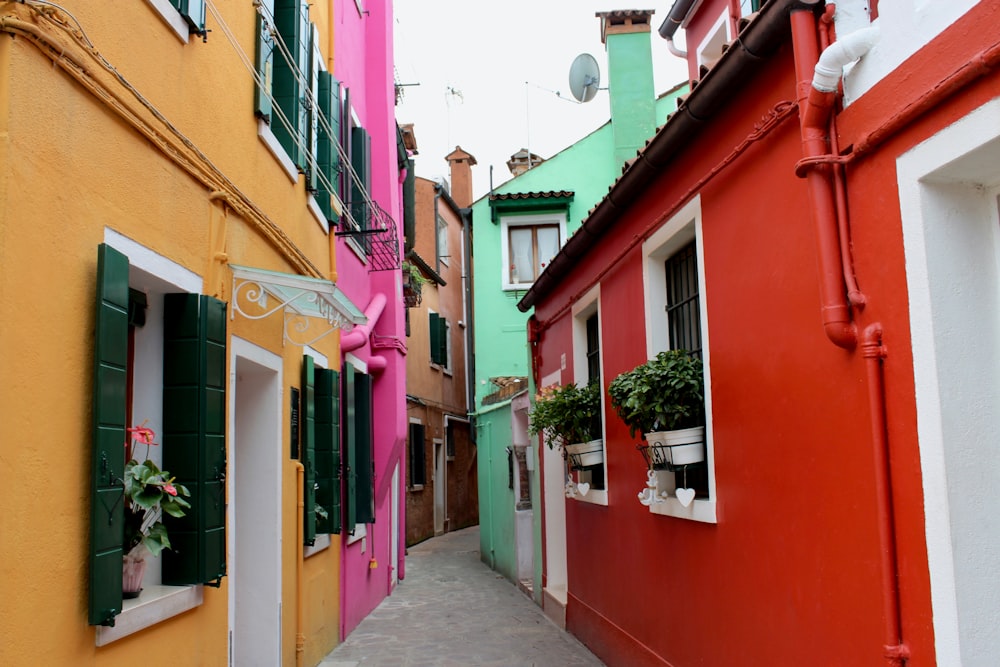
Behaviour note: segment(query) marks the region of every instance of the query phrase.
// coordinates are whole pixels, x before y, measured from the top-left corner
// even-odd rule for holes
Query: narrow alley
[[[438,536],[410,548],[406,560],[406,579],[321,663],[321,667],[458,667],[599,666],[603,664],[578,641],[552,623],[534,603],[513,585],[481,562],[479,552],[479,526]]]

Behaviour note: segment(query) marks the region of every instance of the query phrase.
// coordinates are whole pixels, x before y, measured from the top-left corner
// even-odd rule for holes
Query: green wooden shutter
[[[409,427],[410,447],[409,453],[410,457],[410,485],[424,485],[426,482],[426,467],[425,428],[423,424],[414,423],[410,423]]]
[[[189,25],[192,32],[200,34],[204,34],[206,21],[206,5],[205,0],[173,0],[174,5],[185,20]]]
[[[122,606],[122,565],[124,532],[123,491],[128,335],[129,265],[127,257],[102,243],[98,248],[92,418],[92,438],[91,469],[88,619],[91,625],[112,625]]]
[[[359,180],[351,180],[351,191],[352,214],[361,229],[368,229],[370,225],[368,204],[365,198],[365,193],[370,193],[371,171],[371,139],[367,131],[362,127],[353,127],[351,133],[351,164]]]
[[[316,467],[316,502],[327,511],[327,519],[317,517],[316,533],[339,533],[341,529],[340,481],[339,382],[339,375],[336,371],[325,369],[316,369],[315,398],[316,412],[315,416],[316,432],[315,457]]]
[[[331,201],[333,193],[337,188],[340,169],[340,157],[337,147],[339,142],[341,118],[340,117],[339,82],[327,72],[320,72],[318,83],[319,106],[321,116],[325,118],[331,131],[327,132],[325,127],[320,128],[317,147],[318,157],[317,169],[329,180],[329,186],[320,180],[317,185],[317,200],[327,219],[332,224],[337,224],[338,219]]]
[[[355,396],[356,404],[356,447],[355,462],[357,470],[356,475],[356,496],[357,500],[356,521],[360,523],[375,523],[374,492],[374,472],[372,418],[372,386],[371,375],[359,372],[355,374],[356,390]]]
[[[429,330],[430,350],[431,362],[437,364],[442,364],[439,353],[440,349],[440,328],[439,323],[441,319],[437,313],[430,312],[429,315]]]
[[[343,103],[341,109],[341,127],[339,139],[341,147],[344,151],[346,160],[346,165],[342,165],[339,181],[338,195],[343,203],[350,209],[353,179],[347,165],[353,165],[351,154],[352,150],[351,132],[352,124],[351,99],[351,92],[349,87],[343,85]],[[353,209],[350,214],[353,215]]]
[[[356,415],[356,385],[355,381],[356,369],[348,363],[345,368],[343,375],[343,428],[342,439],[346,454],[344,465],[343,479],[346,479],[346,489],[344,494],[345,510],[345,524],[344,529],[350,534],[354,533],[357,521],[357,513],[356,490],[357,486],[356,443],[357,422]]]
[[[448,330],[447,319],[434,312],[429,313],[430,344],[431,362],[445,367],[447,361],[447,342]]]
[[[300,79],[308,74],[308,9],[302,0],[274,0],[274,18],[276,28],[291,58],[291,62],[282,51],[275,49],[273,65],[273,90],[274,102],[284,115],[285,120],[277,119],[271,123],[272,131],[295,165],[305,172],[306,165],[304,145],[307,140],[306,127],[307,111],[304,92]]]
[[[271,97],[273,93],[274,61],[274,53],[275,43],[264,17],[272,21],[274,14],[274,0],[260,0],[261,5],[256,16],[256,66],[257,74],[261,82],[255,85],[255,114],[270,124],[272,115]]]
[[[311,547],[315,542],[317,525],[315,512],[316,498],[316,443],[315,370],[313,358],[304,354],[302,368],[301,386],[302,406],[300,412],[300,461],[305,468],[303,496],[304,509],[303,518],[304,544]]]
[[[226,304],[211,297],[187,293],[164,295],[164,312],[163,464],[166,469],[191,491],[191,509],[182,518],[164,517],[172,549],[163,551],[163,583],[174,585],[218,582],[226,573],[225,558],[226,549],[225,528],[226,505],[225,494],[226,447],[225,439],[226,403]]]
[[[307,103],[308,147],[309,152],[306,185],[307,189],[311,192],[317,192],[319,180],[318,175],[318,151],[319,129],[319,89],[318,82],[322,57],[319,50],[318,37],[318,31],[315,25],[309,24],[308,29],[309,40],[308,63],[309,99]]]

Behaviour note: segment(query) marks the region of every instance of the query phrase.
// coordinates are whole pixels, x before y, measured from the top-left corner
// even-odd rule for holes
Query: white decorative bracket
[[[231,319],[235,319],[237,313],[250,320],[260,320],[282,311],[284,320],[283,340],[299,346],[309,346],[335,330],[350,331],[353,327],[367,322],[366,316],[336,286],[332,281],[235,265],[230,264],[233,274],[233,286],[231,304]]]

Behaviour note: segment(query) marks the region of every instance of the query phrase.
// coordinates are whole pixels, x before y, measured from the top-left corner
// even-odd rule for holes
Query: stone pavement
[[[513,584],[480,562],[478,526],[433,538],[410,548],[406,560],[406,579],[321,663],[322,667],[598,667],[604,665],[576,639],[553,624],[533,602]]]

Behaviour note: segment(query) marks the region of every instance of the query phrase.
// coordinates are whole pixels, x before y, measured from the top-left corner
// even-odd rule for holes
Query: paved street
[[[575,639],[554,625],[535,604],[512,584],[480,562],[478,526],[434,538],[410,548],[406,563],[406,578],[347,639],[323,660],[322,667],[599,667],[603,664]]]

